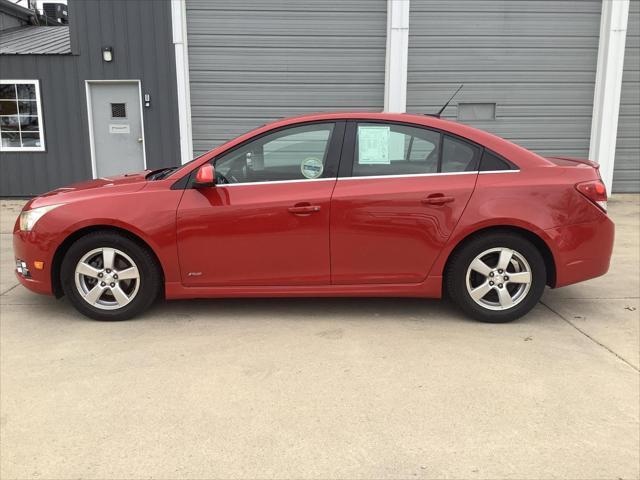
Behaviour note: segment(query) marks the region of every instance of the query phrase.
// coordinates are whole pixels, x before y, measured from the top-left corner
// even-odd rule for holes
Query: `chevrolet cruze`
[[[546,158],[486,132],[430,116],[371,113],[335,113],[299,117],[268,124],[216,148],[183,166],[94,180],[50,192],[28,201],[14,228],[15,271],[22,285],[35,292],[67,298],[84,315],[99,320],[128,319],[148,309],[159,296],[168,299],[227,297],[338,296],[439,298],[446,294],[469,316],[488,322],[506,322],[522,316],[534,307],[546,286],[557,288],[602,275],[608,270],[614,237],[614,226],[606,213],[606,192],[595,162],[570,158]]]

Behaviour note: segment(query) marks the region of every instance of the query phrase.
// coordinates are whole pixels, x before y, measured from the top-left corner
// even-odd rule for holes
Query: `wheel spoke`
[[[513,255],[513,251],[510,249],[503,248],[500,252],[500,256],[496,268],[506,271],[509,265]]]
[[[485,276],[485,277],[488,276],[492,269],[483,261],[479,258],[476,258],[470,265],[471,269]]]
[[[90,291],[85,294],[84,298],[89,304],[94,305],[99,299],[102,295],[104,291],[104,288],[97,284]]]
[[[502,288],[497,289],[499,300],[500,305],[504,308],[508,308],[512,306],[513,304],[513,300],[511,296],[506,287]]]
[[[103,268],[113,270],[115,255],[115,250],[112,248],[103,248],[102,250],[103,262]]]
[[[483,298],[490,290],[494,288],[495,287],[490,286],[488,281],[486,281],[486,282],[477,287],[473,289],[469,292],[472,298],[477,301]]]
[[[524,283],[526,284],[531,283],[531,273],[526,271],[522,272],[514,273],[508,273],[509,281],[511,283]]]
[[[118,278],[120,280],[126,280],[137,279],[139,278],[139,274],[138,269],[134,266],[125,269],[117,272]]]
[[[90,265],[85,262],[79,262],[76,268],[76,273],[78,273],[85,276],[93,278],[98,278],[99,270]]]
[[[110,290],[119,306],[123,306],[129,303],[129,298],[126,294],[120,287],[119,285],[114,286],[116,287],[110,288]]]

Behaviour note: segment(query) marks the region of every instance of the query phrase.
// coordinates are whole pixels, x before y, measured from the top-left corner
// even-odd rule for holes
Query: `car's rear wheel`
[[[446,275],[448,292],[461,309],[470,316],[481,321],[495,323],[509,322],[526,314],[535,306],[543,293],[546,282],[546,269],[544,259],[534,244],[521,235],[509,232],[496,232],[482,235],[468,242],[455,252],[449,264]]]
[[[65,293],[75,308],[88,317],[99,320],[125,320],[133,317],[150,307],[160,292],[162,276],[154,257],[146,248],[126,236],[111,232],[93,232],[79,239],[71,245],[63,260],[61,270],[61,282]]]

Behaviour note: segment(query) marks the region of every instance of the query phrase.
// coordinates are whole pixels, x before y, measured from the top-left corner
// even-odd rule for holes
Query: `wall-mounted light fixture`
[[[103,61],[108,62],[112,62],[113,60],[113,48],[111,47],[103,47],[102,50],[102,55]]]

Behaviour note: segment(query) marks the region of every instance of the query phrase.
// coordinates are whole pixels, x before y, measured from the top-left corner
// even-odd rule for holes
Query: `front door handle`
[[[303,204],[299,204],[292,207],[289,207],[288,210],[291,213],[297,215],[308,215],[319,212],[321,209],[321,207],[317,205]]]
[[[447,203],[454,202],[455,198],[450,196],[446,196],[442,194],[434,194],[422,199],[422,204],[435,205],[443,205]]]

